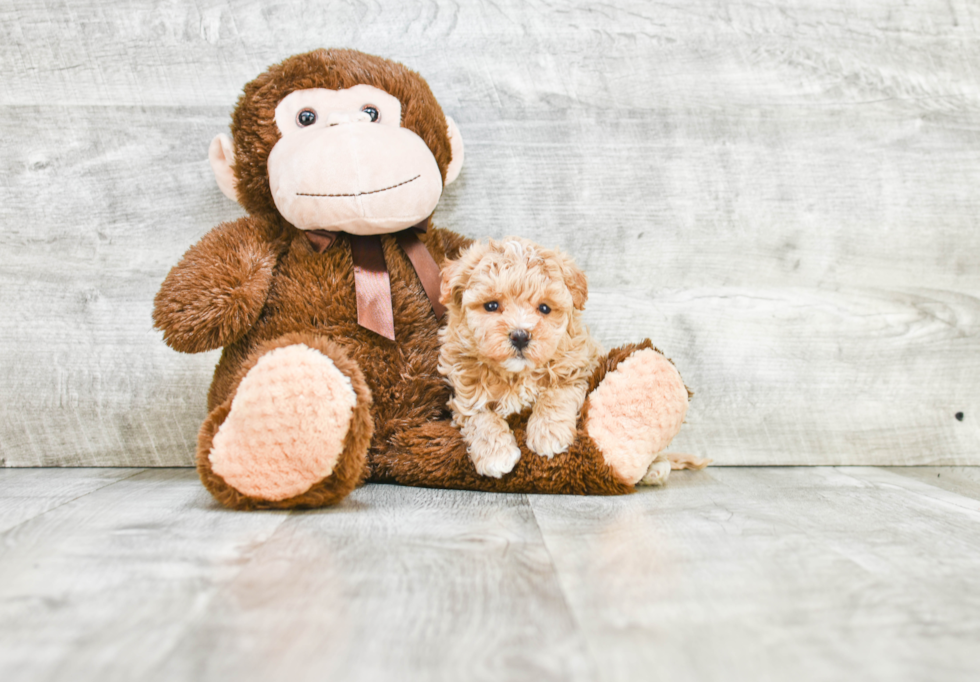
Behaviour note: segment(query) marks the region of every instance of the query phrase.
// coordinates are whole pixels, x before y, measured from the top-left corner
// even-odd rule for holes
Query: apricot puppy
[[[532,406],[527,428],[527,446],[536,454],[548,457],[567,450],[574,440],[577,418],[585,399],[588,381],[603,351],[580,320],[587,297],[587,278],[567,255],[519,238],[474,243],[460,254],[459,259],[443,265],[441,299],[447,307],[447,324],[440,331],[439,371],[455,390],[449,404],[478,474],[499,478],[513,469],[521,455],[516,440],[504,418]]]

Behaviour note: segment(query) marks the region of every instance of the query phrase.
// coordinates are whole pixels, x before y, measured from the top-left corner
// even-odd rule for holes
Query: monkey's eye
[[[307,108],[300,111],[297,115],[297,123],[302,127],[307,127],[315,123],[317,119],[316,111]]]
[[[538,306],[538,310],[541,314],[546,315],[547,315],[551,312],[551,308],[546,304],[543,303]]]
[[[499,306],[498,301],[492,301],[484,304],[484,309],[489,312],[494,312],[498,310]]]
[[[368,114],[370,118],[371,122],[377,122],[380,117],[380,113],[377,108],[372,105],[366,105],[360,110],[363,112]]]

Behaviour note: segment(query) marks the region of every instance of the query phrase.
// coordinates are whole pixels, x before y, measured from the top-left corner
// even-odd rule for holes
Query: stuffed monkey
[[[528,413],[508,417],[523,454],[513,470],[497,478],[478,475],[446,407],[451,391],[437,371],[438,331],[444,310],[439,301],[439,266],[469,243],[463,236],[428,224],[444,188],[458,176],[463,162],[463,141],[453,120],[444,114],[423,78],[400,64],[350,50],[332,49],[292,56],[246,85],[232,116],[232,136],[217,135],[208,154],[221,191],[246,209],[248,216],[216,227],[190,248],[168,275],[155,299],[153,320],[172,349],[192,353],[223,348],[208,396],[208,415],[198,437],[197,466],[204,485],[221,503],[236,509],[311,507],[335,504],[363,481],[502,492],[589,494],[630,493],[681,427],[690,397],[675,367],[646,341],[609,351],[592,377],[572,447],[550,458],[535,455],[523,445]]]

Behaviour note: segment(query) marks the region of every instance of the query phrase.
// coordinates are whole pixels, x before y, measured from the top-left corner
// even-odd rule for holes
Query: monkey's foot
[[[647,475],[658,454],[663,451],[680,430],[688,407],[688,392],[677,370],[663,355],[650,347],[637,351],[618,364],[614,370],[605,375],[598,387],[589,396],[587,430],[602,453],[606,462],[622,480],[634,485]],[[661,472],[662,466],[657,467],[654,474],[660,471],[659,482],[663,482],[669,473],[670,465],[668,460],[665,472]]]
[[[349,377],[340,371],[330,357],[304,344],[276,348],[262,355],[242,380],[231,403],[230,410],[214,436],[209,456],[212,471],[241,494],[258,500],[279,501],[305,493],[315,484],[330,476],[343,452],[358,398]]]

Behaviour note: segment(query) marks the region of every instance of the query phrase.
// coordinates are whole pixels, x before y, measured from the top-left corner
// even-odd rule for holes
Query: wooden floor
[[[339,507],[310,512],[235,513],[217,507],[189,469],[0,469],[0,679],[5,680],[521,680],[980,680],[980,468],[714,468],[700,473],[676,472],[667,486],[623,498],[583,498],[485,494],[372,485],[359,490]]]

